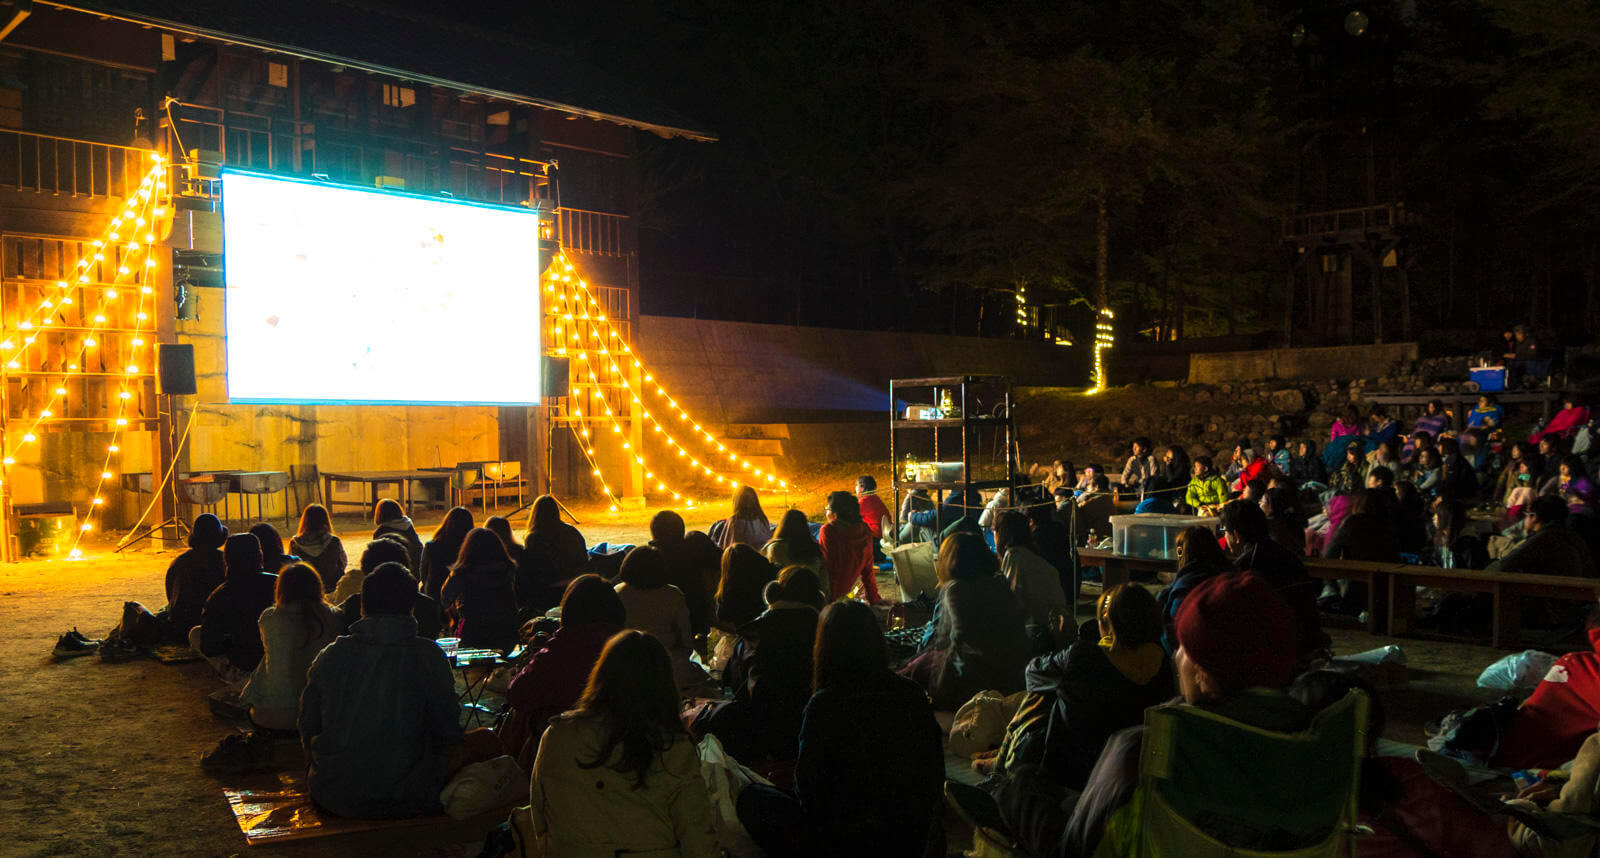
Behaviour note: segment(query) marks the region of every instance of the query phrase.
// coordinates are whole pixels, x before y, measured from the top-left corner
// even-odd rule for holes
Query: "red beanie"
[[[1295,625],[1291,609],[1269,584],[1254,574],[1223,574],[1207,580],[1184,598],[1174,623],[1178,641],[1188,657],[1215,679],[1223,693],[1230,694],[1252,687],[1284,688],[1293,680],[1297,654]]]

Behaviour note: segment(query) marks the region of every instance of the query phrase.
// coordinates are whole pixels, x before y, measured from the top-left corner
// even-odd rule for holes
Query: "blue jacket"
[[[912,524],[940,532],[965,516],[971,515],[975,518],[985,504],[975,491],[970,497],[963,491],[953,491],[945,497],[943,505],[936,511],[931,509],[913,512],[910,517]]]
[[[446,782],[446,758],[451,746],[463,737],[450,662],[435,642],[417,636],[416,621],[409,615],[368,615],[351,626],[351,635],[339,637],[316,657],[309,669],[297,725],[311,760],[309,787],[314,803],[337,815],[356,818],[399,818],[440,811],[439,794]]]

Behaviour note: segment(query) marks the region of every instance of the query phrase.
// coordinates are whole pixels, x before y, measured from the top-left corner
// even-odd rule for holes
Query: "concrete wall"
[[[640,321],[637,349],[651,371],[676,398],[703,420],[718,422],[873,419],[887,411],[889,379],[966,374],[1007,374],[1019,385],[1081,385],[1084,381],[1080,349],[1010,340],[904,333],[889,333],[645,316]]]
[[[1264,379],[1346,379],[1379,377],[1388,374],[1393,366],[1418,359],[1417,343],[1265,350],[1191,355],[1188,378],[1189,383],[1207,384]]]

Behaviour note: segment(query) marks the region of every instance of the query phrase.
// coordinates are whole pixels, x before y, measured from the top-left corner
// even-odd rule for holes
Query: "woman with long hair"
[[[496,515],[490,517],[484,522],[483,527],[495,533],[501,540],[514,564],[520,564],[523,552],[523,546],[515,538],[510,521],[505,517]]]
[[[753,487],[747,485],[737,488],[732,497],[730,516],[722,522],[723,526],[717,535],[718,547],[724,549],[735,543],[743,543],[759,550],[769,541],[772,535],[772,528],[761,506],[757,493]]]
[[[873,547],[877,543],[863,519],[858,499],[850,492],[838,491],[830,494],[828,501],[828,517],[819,534],[825,573],[824,582],[831,600],[847,598],[858,581],[862,587],[863,596],[870,605],[883,602],[877,586]]]
[[[297,531],[290,541],[290,551],[314,567],[321,577],[325,587],[331,592],[347,569],[348,559],[341,540],[334,532],[328,510],[321,504],[314,503],[306,506],[302,512]]]
[[[416,577],[419,570],[424,547],[411,519],[407,516],[403,507],[395,500],[386,498],[380,500],[374,507],[374,521],[375,527],[372,537],[375,540],[387,534],[395,534],[405,543],[409,557],[408,570]]]
[[[698,858],[718,854],[713,819],[696,748],[680,722],[677,690],[667,649],[650,635],[628,629],[607,641],[576,708],[554,719],[540,741],[531,779],[530,811],[533,830],[544,856],[646,854],[663,858]]]
[[[574,579],[566,588],[561,601],[561,625],[513,679],[505,695],[510,708],[504,726],[498,730],[505,753],[517,758],[521,768],[531,771],[540,738],[550,719],[575,706],[606,642],[625,626],[625,610],[612,585],[597,575],[587,574]]]
[[[810,524],[804,512],[798,509],[790,509],[785,512],[772,539],[762,548],[762,552],[773,565],[780,569],[793,565],[807,566],[821,578],[825,574],[823,551],[811,534]]]
[[[1318,451],[1317,444],[1313,439],[1299,439],[1294,446],[1294,454],[1291,458],[1289,475],[1298,484],[1302,485],[1308,482],[1327,483],[1327,470]]]
[[[778,569],[758,552],[746,545],[736,544],[721,553],[720,576],[715,598],[718,629],[731,633],[761,614],[765,607],[763,593],[768,584],[775,580]]]
[[[890,671],[887,647],[875,613],[864,603],[848,600],[829,604],[820,616],[813,655],[813,693],[805,708],[796,767],[796,793],[760,784],[744,788],[737,797],[737,815],[757,845],[774,858],[828,855],[864,855],[910,858],[923,855],[939,809],[944,778],[942,740],[932,705],[920,687]]]
[[[1178,570],[1172,584],[1163,589],[1157,599],[1164,626],[1162,642],[1169,654],[1176,653],[1177,643],[1173,628],[1178,610],[1184,598],[1201,584],[1213,577],[1234,572],[1233,562],[1221,547],[1215,533],[1203,526],[1190,526],[1179,532],[1176,542],[1176,557]]]
[[[1014,597],[1010,584],[998,574],[999,563],[982,536],[960,531],[946,538],[940,547],[935,570],[941,584],[930,632],[919,655],[902,671],[927,689],[937,708],[954,710],[981,690],[994,689],[1006,695],[1023,689],[1024,669],[1033,647],[1025,626],[1026,614]]]
[[[553,496],[541,495],[534,503],[518,566],[517,603],[525,614],[542,613],[555,603],[569,581],[583,573],[588,563],[587,544],[582,534],[575,528],[561,520],[560,506]]]
[[[473,528],[462,542],[457,558],[440,590],[439,599],[442,609],[455,612],[461,621],[458,633],[461,648],[508,651],[517,643],[519,623],[515,599],[515,569],[499,536],[485,528]]]
[[[636,546],[624,557],[619,573],[620,582],[614,587],[624,606],[629,627],[652,634],[670,653],[673,670],[680,689],[688,689],[705,681],[705,671],[690,658],[695,643],[687,602],[682,590],[668,582],[669,573],[663,552],[650,546]]]
[[[291,563],[298,562],[301,558],[285,552],[283,540],[275,527],[268,522],[261,522],[252,526],[248,532],[257,537],[262,549],[262,570],[272,574],[276,574]]]
[[[459,554],[467,534],[475,528],[473,514],[465,506],[456,506],[449,510],[429,541],[423,548],[417,577],[421,585],[421,592],[438,600],[441,588]]]
[[[250,706],[250,719],[258,726],[266,729],[291,731],[295,729],[298,703],[306,684],[307,669],[318,653],[338,636],[342,624],[333,609],[325,603],[323,585],[316,569],[301,561],[283,569],[277,576],[273,605],[262,612],[258,622],[264,653],[241,693],[241,700]]]

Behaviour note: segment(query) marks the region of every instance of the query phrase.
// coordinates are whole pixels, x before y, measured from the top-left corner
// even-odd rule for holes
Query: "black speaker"
[[[159,344],[157,358],[158,382],[158,393],[168,395],[193,395],[197,394],[194,352],[192,344]]]
[[[569,358],[545,356],[542,361],[543,372],[542,377],[541,394],[542,398],[553,398],[564,397],[568,396],[569,370]]]

